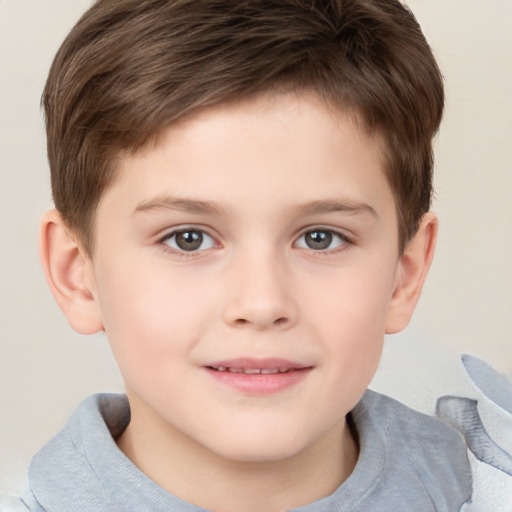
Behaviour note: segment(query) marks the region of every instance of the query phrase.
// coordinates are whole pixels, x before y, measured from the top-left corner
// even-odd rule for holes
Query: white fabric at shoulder
[[[18,497],[8,495],[6,496],[0,496],[0,512],[28,512],[29,510],[22,502]]]
[[[460,357],[463,369],[463,386],[458,386],[457,393],[443,396],[437,400],[436,414],[441,419],[459,430],[464,437],[468,448],[468,455],[473,471],[473,496],[472,503],[464,506],[461,512],[512,512],[512,383],[505,376],[498,373],[489,365],[476,357],[464,354]]]

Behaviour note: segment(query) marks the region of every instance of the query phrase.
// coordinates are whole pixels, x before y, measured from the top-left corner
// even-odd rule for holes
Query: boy
[[[35,456],[29,471],[30,492],[22,499],[28,510],[210,510],[225,511],[460,510],[471,498],[471,472],[463,440],[456,431],[434,419],[416,413],[386,397],[365,390],[378,365],[384,334],[401,331],[410,320],[434,253],[438,221],[430,211],[432,142],[442,116],[443,90],[439,70],[411,12],[394,0],[282,0],[278,1],[100,0],[81,18],[57,54],[43,94],[55,209],[44,216],[41,228],[41,259],[51,291],[74,329],[85,334],[105,331],[123,376],[128,396],[99,395],[89,398],[74,412],[66,428]]]

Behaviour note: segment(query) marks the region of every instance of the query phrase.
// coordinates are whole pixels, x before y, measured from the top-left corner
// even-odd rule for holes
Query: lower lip
[[[284,390],[302,381],[308,375],[312,368],[307,368],[280,373],[268,374],[248,374],[214,370],[210,368],[205,368],[210,375],[219,382],[245,394],[258,395],[264,395],[276,393]]]

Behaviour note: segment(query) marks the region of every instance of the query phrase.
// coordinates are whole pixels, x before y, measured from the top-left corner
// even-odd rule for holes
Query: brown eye
[[[187,251],[193,251],[199,249],[202,243],[203,239],[202,233],[195,231],[184,231],[176,234],[176,245],[181,249]]]
[[[193,229],[183,229],[185,230],[174,231],[162,241],[168,246],[179,251],[191,252],[201,250],[212,248],[215,244],[214,240],[208,235],[201,230]]]

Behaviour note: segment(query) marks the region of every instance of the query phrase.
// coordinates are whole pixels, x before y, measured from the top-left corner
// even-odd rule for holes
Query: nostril
[[[234,321],[235,325],[240,326],[245,326],[249,324],[255,324],[258,322],[251,322],[250,320],[243,318],[239,318]],[[280,326],[285,325],[288,321],[289,320],[285,317],[280,317],[270,323],[276,326]]]

